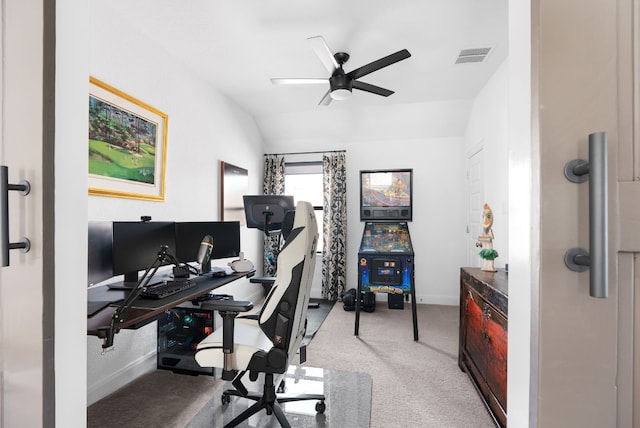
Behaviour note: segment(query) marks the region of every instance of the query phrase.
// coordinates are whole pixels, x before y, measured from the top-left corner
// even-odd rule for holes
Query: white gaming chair
[[[226,390],[222,396],[222,404],[228,404],[231,395],[256,400],[254,404],[225,426],[234,427],[264,408],[268,414],[274,414],[282,427],[286,428],[290,426],[279,403],[302,400],[319,400],[315,410],[321,413],[325,410],[325,395],[311,394],[284,397],[277,395],[275,385],[279,385],[298,350],[305,335],[307,310],[315,260],[316,247],[318,236],[316,220],[313,208],[309,202],[298,202],[295,213],[293,228],[284,246],[277,257],[278,268],[275,280],[257,317],[235,317],[241,312],[246,312],[253,307],[251,302],[229,300],[209,301],[202,305],[208,309],[218,310],[223,319],[223,330],[218,329],[198,344],[195,359],[201,367],[222,367],[222,379],[231,381],[235,389]],[[262,394],[249,392],[241,380],[247,371],[251,381],[256,381],[259,374],[265,374]],[[300,353],[300,363],[304,362],[305,353],[303,348]]]

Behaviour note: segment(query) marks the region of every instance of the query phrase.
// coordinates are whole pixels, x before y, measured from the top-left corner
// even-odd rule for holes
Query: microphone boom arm
[[[134,288],[130,292],[124,301],[114,312],[109,326],[99,328],[100,333],[99,337],[103,339],[102,347],[104,351],[113,346],[114,336],[119,330],[118,324],[123,322],[124,316],[128,311],[135,300],[138,298],[158,269],[163,264],[168,260],[178,266],[180,265],[179,261],[169,251],[167,245],[162,245],[158,251],[157,256],[152,265],[148,267]]]

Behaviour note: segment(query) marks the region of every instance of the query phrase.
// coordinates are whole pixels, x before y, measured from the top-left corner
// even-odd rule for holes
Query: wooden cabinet
[[[460,321],[459,344],[459,365],[462,370],[468,373],[497,425],[506,428],[507,385],[508,285],[507,273],[503,270],[496,272],[488,272],[475,268],[462,268],[460,279]]]

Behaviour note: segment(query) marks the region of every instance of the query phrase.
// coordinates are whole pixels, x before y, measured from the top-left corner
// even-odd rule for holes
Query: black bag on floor
[[[375,309],[375,293],[371,292],[361,293],[361,298],[360,307],[362,311],[369,312],[373,312]],[[343,309],[346,311],[351,311],[355,310],[357,292],[355,288],[353,288],[346,291],[343,296]]]

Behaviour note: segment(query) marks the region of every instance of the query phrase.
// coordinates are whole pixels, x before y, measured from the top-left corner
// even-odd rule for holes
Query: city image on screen
[[[411,207],[411,196],[412,190],[411,175],[411,170],[391,170],[387,171],[361,171],[361,201],[363,207]]]

